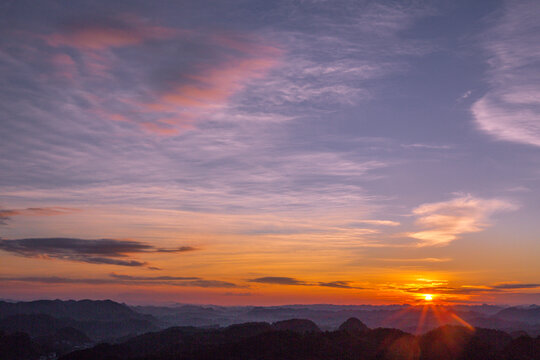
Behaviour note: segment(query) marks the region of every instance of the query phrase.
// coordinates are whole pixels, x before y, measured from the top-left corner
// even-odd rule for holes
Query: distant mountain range
[[[424,355],[439,351],[431,349],[440,337],[449,336],[477,349],[483,349],[490,354],[486,359],[517,359],[531,349],[537,349],[540,332],[540,307],[534,305],[526,307],[501,307],[492,305],[443,307],[437,306],[419,307],[404,305],[380,306],[300,305],[261,307],[248,306],[238,307],[179,305],[169,307],[139,306],[132,307],[109,300],[102,301],[84,300],[78,301],[41,300],[28,302],[14,302],[0,301],[0,359],[36,360],[41,358],[54,359],[64,355],[66,359],[172,359],[176,353],[179,359],[274,359],[280,351],[289,348],[301,359],[301,354],[311,354],[310,349],[318,349],[332,358],[341,358],[333,351],[341,347],[345,354],[364,354],[366,359],[388,359],[373,349],[383,346],[408,349],[404,352],[419,351]],[[258,357],[243,357],[260,348],[265,355]],[[437,357],[399,357],[395,359],[429,359]],[[539,357],[523,357],[523,359],[536,359]],[[458,359],[454,353],[449,359]],[[219,357],[227,353],[231,357]],[[512,353],[516,358],[507,357]]]
[[[398,305],[383,306],[363,305],[356,306],[352,305],[345,306],[335,305],[296,305],[261,307],[248,306],[244,307],[201,306],[191,305],[178,305],[169,307],[140,306],[132,307],[136,312],[151,315],[157,319],[165,326],[189,326],[208,327],[225,326],[237,323],[254,322],[273,322],[295,318],[309,319],[316,323],[322,330],[335,330],[346,320],[351,317],[360,319],[368,326],[372,328],[383,327],[390,327],[413,333],[419,331],[424,332],[445,324],[463,325],[452,313],[473,326],[497,329],[509,332],[524,331],[533,336],[540,335],[540,307],[535,305],[527,307],[505,307],[490,305],[475,305],[469,306],[461,305],[450,307],[431,306],[426,313],[422,315],[424,308],[420,306]],[[422,327],[418,330],[418,324],[423,316]]]

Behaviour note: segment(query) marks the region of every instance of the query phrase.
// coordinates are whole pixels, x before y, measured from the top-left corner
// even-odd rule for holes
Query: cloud
[[[442,202],[423,204],[413,210],[413,214],[418,217],[416,224],[427,229],[418,232],[408,233],[409,237],[420,240],[419,246],[445,245],[457,239],[463,234],[482,231],[489,225],[489,217],[495,213],[505,211],[512,211],[517,209],[516,205],[507,201],[499,199],[482,199],[469,195]]]
[[[164,27],[151,25],[137,17],[129,16],[111,18],[101,19],[93,19],[93,21],[75,21],[62,24],[60,32],[50,34],[41,36],[49,45],[56,47],[70,47],[82,50],[102,50],[110,48],[131,46],[140,44],[146,41],[164,39],[170,38],[178,34],[178,30]]]
[[[490,90],[473,104],[471,110],[479,129],[489,134],[497,139],[531,145],[540,146],[540,30],[536,15],[540,10],[540,2],[530,1],[509,1],[505,3],[504,12],[497,24],[484,35],[484,44],[488,54],[488,63],[490,67],[487,75]]]
[[[344,289],[365,289],[364,287],[360,287],[349,285],[352,283],[348,281],[333,281],[331,282],[320,282],[316,285],[323,287],[341,288]]]
[[[70,85],[90,99],[92,113],[107,121],[126,123],[155,135],[174,136],[188,130],[195,130],[197,122],[218,119],[220,114],[228,114],[228,121],[239,117],[229,112],[229,98],[242,91],[253,80],[264,78],[270,69],[278,65],[283,50],[261,38],[246,32],[217,32],[209,30],[190,30],[153,25],[142,17],[130,16],[106,18],[90,18],[83,21],[68,22],[62,26],[59,32],[42,36],[45,43],[58,51],[73,50],[80,51],[76,58],[65,53],[52,55],[52,61],[57,67],[59,76],[73,80]],[[112,93],[116,94],[114,102],[94,90],[97,80]],[[128,46],[131,52],[114,51]],[[118,86],[126,82],[129,75],[129,87]],[[149,56],[148,51],[160,49]],[[182,50],[189,47],[189,53]]]
[[[402,291],[407,293],[422,294],[428,293],[430,294],[453,295],[478,295],[490,293],[513,293],[513,290],[540,288],[540,284],[528,283],[501,283],[493,285],[467,285],[453,286],[446,281],[436,281],[432,282],[426,281],[419,281],[418,283],[398,284],[392,284],[387,286],[387,288]]]
[[[429,144],[415,143],[413,144],[408,144],[402,145],[402,147],[407,148],[418,149],[439,150],[447,150],[452,148],[453,147],[449,145],[433,144]]]
[[[43,208],[35,208],[13,209],[0,209],[0,225],[6,224],[8,220],[12,217],[17,216],[49,216],[64,215],[73,213],[81,211],[80,209],[63,207],[45,207]]]
[[[267,284],[287,285],[304,286],[313,286],[328,287],[346,289],[364,289],[366,288],[350,285],[353,283],[349,281],[341,281],[319,282],[308,282],[289,277],[261,277],[257,278],[248,280],[248,282],[253,282]]]
[[[501,283],[493,286],[493,288],[506,290],[507,289],[522,289],[539,288],[540,284],[534,283]]]
[[[130,254],[156,252],[177,253],[196,250],[195,248],[187,246],[171,249],[165,249],[159,248],[140,242],[132,240],[101,239],[95,240],[87,240],[75,238],[26,238],[28,239],[5,240],[0,238],[0,250],[26,257],[41,258],[50,258],[96,264],[105,264],[125,266],[144,266],[148,263],[135,260],[125,259]]]
[[[450,258],[438,258],[428,257],[426,258],[376,258],[375,260],[387,262],[400,262],[411,263],[424,262],[433,263],[448,262],[453,260]]]
[[[106,211],[114,204],[127,210],[116,218],[126,221],[135,212],[134,208],[177,210],[183,214],[168,228],[196,227],[191,219],[232,214],[235,227],[249,230],[258,226],[243,220],[242,215],[253,214],[281,219],[304,219],[313,227],[301,234],[301,241],[339,246],[359,245],[376,230],[350,229],[340,225],[369,215],[389,203],[365,190],[366,184],[383,176],[387,162],[364,151],[368,146],[352,132],[343,133],[349,115],[339,112],[375,96],[376,81],[406,69],[406,59],[426,52],[425,44],[411,40],[408,28],[423,14],[412,6],[376,6],[353,2],[346,12],[325,1],[314,5],[314,11],[305,11],[307,4],[277,4],[265,18],[279,20],[277,26],[243,20],[261,18],[247,9],[235,31],[218,30],[222,14],[208,22],[193,23],[191,15],[177,13],[178,23],[151,11],[138,14],[154,21],[117,18],[103,20],[86,17],[81,25],[68,25],[81,20],[60,6],[53,18],[41,17],[43,28],[55,27],[58,19],[69,24],[47,33],[57,35],[56,42],[14,37],[2,38],[11,45],[5,50],[13,62],[0,64],[2,72],[10,74],[0,106],[12,115],[5,119],[9,135],[3,139],[2,150],[10,156],[0,156],[0,166],[9,186],[2,186],[2,196],[26,200],[58,199],[71,204],[90,204]],[[178,26],[170,36],[161,36],[148,27]],[[55,75],[65,65],[74,67],[72,81]],[[96,29],[112,29],[114,37],[107,43]],[[203,233],[223,224],[210,223],[194,230]],[[155,225],[145,219],[141,227],[155,230]],[[35,29],[22,22],[25,32]],[[134,35],[125,35],[125,29],[133,30]],[[319,221],[326,217],[339,221]],[[296,240],[291,236],[281,242]],[[342,133],[332,139],[334,131]]]
[[[1,281],[5,281],[28,282],[32,283],[53,284],[90,284],[94,285],[111,284],[118,284],[119,282],[115,280],[111,279],[103,279],[81,278],[69,278],[54,276],[42,276],[44,277],[36,276],[28,276],[24,277],[4,277],[0,278]]]
[[[291,285],[307,285],[307,283],[290,277],[259,277],[261,278],[257,278],[248,280],[250,282],[262,283],[267,284]]]
[[[156,285],[163,285],[187,287],[218,288],[245,288],[245,286],[238,285],[227,281],[213,280],[202,279],[198,277],[188,277],[166,276],[153,277],[133,276],[111,273],[109,278],[71,278],[52,276],[48,276],[41,277],[37,276],[23,277],[1,277],[0,281],[11,281],[50,284],[85,284],[98,285],[115,284],[128,285],[133,284]]]
[[[188,246],[181,246],[181,247],[169,249],[163,248],[157,248],[156,247],[155,252],[167,253],[171,253],[188,252],[197,250],[199,249],[194,247]]]
[[[165,276],[146,277],[140,276],[134,276],[111,273],[110,276],[116,279],[124,280],[139,281],[166,281],[177,280],[181,281],[190,280],[200,280],[200,278],[198,277],[187,277]]]
[[[263,86],[252,89],[249,95],[255,106],[272,109],[294,106],[300,108],[311,116],[326,115],[322,110],[333,111],[337,108],[350,106],[374,98],[373,87],[368,85],[371,80],[383,78],[389,74],[400,72],[405,68],[401,55],[416,56],[431,51],[426,44],[401,38],[399,33],[413,24],[415,20],[428,14],[429,10],[413,6],[395,6],[371,3],[357,3],[342,7],[348,11],[340,11],[328,1],[306,5],[302,3],[290,4],[278,16],[289,18],[288,31],[273,31],[272,35],[287,51],[284,61],[271,77],[262,82]]]
[[[459,102],[463,101],[468,98],[472,95],[472,90],[468,90],[460,96],[457,100]]]
[[[0,105],[13,115],[6,118],[10,135],[4,139],[2,149],[11,156],[0,156],[0,166],[9,177],[8,187],[2,186],[2,195],[23,199],[51,198],[76,203],[136,205],[151,208],[220,213],[258,212],[351,213],[363,214],[368,200],[380,200],[364,191],[364,184],[380,174],[372,174],[387,166],[386,162],[366,156],[356,138],[345,146],[343,139],[308,141],[305,131],[322,115],[327,123],[329,114],[319,109],[335,111],[337,104],[356,104],[372,86],[370,82],[402,69],[401,54],[418,55],[418,44],[403,38],[402,32],[420,16],[418,9],[404,7],[351,5],[351,11],[332,15],[337,9],[329,3],[314,4],[314,12],[302,11],[306,4],[295,3],[284,6],[276,5],[269,18],[279,19],[280,26],[274,29],[255,22],[235,31],[214,30],[220,19],[194,25],[179,15],[178,29],[164,37],[148,28],[158,26],[142,17],[136,20],[121,17],[103,20],[86,17],[82,24],[76,25],[81,20],[61,7],[54,19],[43,18],[44,26],[55,26],[57,18],[69,23],[54,31],[65,45],[11,37],[6,38],[13,46],[6,50],[15,63],[0,64],[2,72],[13,74],[5,88],[8,94],[0,100]],[[96,41],[93,34],[87,43],[78,38],[97,29],[133,30],[135,38],[118,36],[115,44]],[[72,83],[54,76],[61,64],[74,64],[76,70]],[[17,56],[23,46],[31,48],[31,56]],[[100,76],[94,73],[91,64],[103,65]],[[141,13],[149,19],[160,19],[153,13]],[[251,14],[238,20],[259,18],[259,14]],[[288,17],[290,5],[296,9],[293,17]],[[56,66],[42,59],[56,59]]]
[[[386,220],[358,220],[353,223],[349,225],[364,224],[379,226],[392,226],[392,227],[401,225],[400,224],[400,223],[396,221]]]

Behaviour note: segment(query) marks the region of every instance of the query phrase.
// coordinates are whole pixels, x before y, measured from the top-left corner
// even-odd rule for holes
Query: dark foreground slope
[[[137,313],[124,304],[120,304],[109,300],[103,301],[82,300],[82,301],[42,300],[38,301],[12,303],[0,301],[0,359],[5,360],[12,359],[19,360],[44,358],[52,358],[79,349],[90,347],[101,341],[113,342],[147,332],[158,330],[157,321],[151,316]]]
[[[126,305],[107,300],[102,301],[96,300],[65,301],[57,300],[41,300],[37,301],[12,303],[0,301],[0,330],[7,333],[24,332],[33,337],[52,335],[65,328],[73,328],[87,336],[91,342],[108,340],[158,330],[157,320],[150,315],[141,314],[134,311]]]
[[[540,359],[540,338],[521,337],[513,340],[511,336],[501,331],[486,329],[477,329],[473,331],[459,326],[444,326],[420,336],[414,336],[400,330],[380,328],[371,330],[360,327],[353,331],[341,330],[330,332],[310,331],[306,331],[307,323],[295,321],[293,329],[281,330],[283,324],[251,323],[231,326],[223,329],[204,330],[190,327],[177,327],[154,333],[145,334],[116,345],[101,344],[93,348],[74,352],[64,356],[61,360],[85,360],[96,359],[123,360],[146,359],[167,360],[178,359],[209,360],[258,359],[262,360],[285,359],[297,360],[308,359],[335,359],[346,360],[350,359],[377,360],[391,359],[416,360],[452,360],[456,359],[511,360]]]

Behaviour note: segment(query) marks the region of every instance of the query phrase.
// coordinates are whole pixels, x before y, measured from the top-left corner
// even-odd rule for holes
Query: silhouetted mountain
[[[514,339],[516,339],[523,336],[528,337],[529,337],[529,334],[526,332],[522,330],[518,331],[514,331],[510,333],[510,336]]]
[[[54,336],[61,328],[71,327],[83,333],[94,341],[108,340],[158,330],[157,321],[152,316],[137,313],[125,305],[108,300],[104,301],[97,301],[85,300],[79,301],[41,300],[43,301],[22,302],[14,303],[0,302],[0,329],[10,333],[17,332],[27,332],[31,337],[46,336]]]
[[[352,333],[363,332],[369,330],[369,328],[357,318],[351,317],[341,324],[338,330],[347,332]]]
[[[313,321],[305,319],[290,319],[276,322],[272,324],[272,327],[277,330],[285,331],[289,331],[296,332],[301,334],[313,332],[319,332],[321,331],[317,325]]]
[[[138,313],[134,311],[126,305],[109,300],[82,300],[78,301],[70,300],[65,301],[59,300],[39,300],[37,301],[12,303],[8,302],[0,301],[0,317],[6,317],[11,315],[24,314],[43,314],[59,318],[70,318],[74,320],[84,321],[88,320],[97,321],[117,321],[129,319],[152,320],[152,317]]]
[[[415,336],[399,330],[381,328],[353,333],[345,331],[323,332],[299,332],[278,330],[266,323],[247,323],[222,329],[172,328],[160,332],[145,334],[131,339],[121,344],[112,345],[102,344],[90,349],[78,351],[65,355],[61,360],[88,360],[92,359],[127,360],[144,359],[167,360],[177,359],[208,360],[292,359],[296,360],[321,359],[405,360],[503,360],[540,359],[540,340],[524,336],[514,340],[508,334],[501,331],[488,329],[471,329],[460,326],[444,326],[431,331],[421,336]]]

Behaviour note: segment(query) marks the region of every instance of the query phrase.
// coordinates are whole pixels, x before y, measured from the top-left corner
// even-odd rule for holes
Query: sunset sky
[[[5,0],[0,5],[0,297],[5,299],[74,298],[110,299],[132,303],[279,304],[304,303],[364,304],[416,303],[429,294],[442,303],[540,304],[540,1],[348,1],[344,0],[132,1],[55,1]]]

